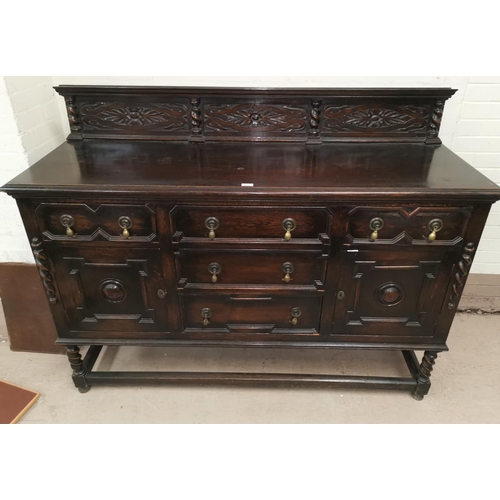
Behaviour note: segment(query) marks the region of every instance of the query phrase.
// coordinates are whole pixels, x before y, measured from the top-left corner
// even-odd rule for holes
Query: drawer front
[[[182,298],[185,330],[201,330],[210,332],[239,333],[261,333],[314,334],[318,333],[322,298],[315,296],[304,296],[286,297],[269,295],[241,294],[226,295],[199,295],[195,296],[185,295]]]
[[[252,207],[244,208],[230,208],[220,207],[206,208],[176,207],[171,214],[175,237],[179,239],[184,238],[201,238],[216,241],[220,239],[251,238],[251,239],[270,238],[280,239],[286,241],[285,237],[289,237],[291,241],[298,238],[317,239],[323,234],[328,233],[329,213],[326,209],[318,208],[256,208]],[[289,236],[284,226],[290,228]]]
[[[460,207],[404,207],[356,207],[350,211],[348,218],[348,241],[356,243],[373,243],[392,244],[400,242],[409,243],[417,245],[439,244],[455,244],[460,242],[465,232],[471,214],[468,208]],[[436,226],[437,231],[433,234],[433,230]]]
[[[38,222],[45,240],[88,241],[101,240],[131,242],[149,242],[157,239],[157,234],[154,209],[146,205],[117,205],[111,204],[91,205],[81,204],[42,204],[37,207],[36,212]]]
[[[220,286],[231,285],[277,285],[285,287],[290,287],[295,285],[310,286],[314,288],[322,288],[325,280],[325,275],[327,256],[320,251],[289,252],[263,250],[243,251],[197,250],[181,249],[177,257],[179,286],[202,285],[216,288]]]

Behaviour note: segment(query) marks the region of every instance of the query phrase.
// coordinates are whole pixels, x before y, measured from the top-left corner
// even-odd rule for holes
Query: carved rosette
[[[307,112],[305,108],[290,105],[272,104],[246,103],[240,104],[206,105],[205,109],[205,127],[206,131],[214,133],[228,132],[232,133],[237,132],[267,132],[294,133],[305,132],[307,120]]]
[[[202,136],[202,122],[200,104],[200,98],[190,98],[191,110],[191,122],[192,130],[191,128],[192,135],[197,136]]]
[[[130,105],[118,102],[99,102],[95,103],[82,103],[80,110],[81,122],[86,130],[103,130],[107,131],[140,130],[168,132],[184,131],[188,129],[187,107],[179,103],[157,103]]]
[[[429,106],[421,106],[407,105],[380,107],[376,106],[356,105],[342,105],[338,106],[327,106],[324,111],[323,130],[335,133],[356,133],[360,134],[385,132],[390,133],[425,133],[429,117]]]
[[[319,135],[320,117],[320,109],[322,101],[318,100],[312,100],[311,102],[310,123],[309,135],[316,139]]]
[[[455,283],[453,285],[452,289],[452,293],[449,299],[448,305],[448,309],[453,309],[456,307],[458,299],[463,288],[471,266],[472,262],[472,256],[475,250],[475,243],[469,242],[465,247],[464,252],[458,264],[458,269],[454,276]]]
[[[431,373],[435,364],[435,360],[437,359],[438,353],[430,351],[425,351],[421,364],[419,368],[419,372],[417,378],[418,383],[425,384],[429,383],[430,377],[431,377]]]
[[[47,258],[44,252],[42,246],[42,242],[36,237],[32,239],[31,245],[37,268],[47,295],[51,304],[57,303],[57,299],[52,277],[47,262]]]
[[[76,99],[72,96],[66,96],[65,99],[66,108],[71,131],[78,134],[81,132],[80,118],[76,104]]]
[[[444,107],[444,102],[440,100],[437,100],[434,107],[432,111],[431,118],[427,134],[427,138],[432,139],[436,139],[438,136],[442,118]]]

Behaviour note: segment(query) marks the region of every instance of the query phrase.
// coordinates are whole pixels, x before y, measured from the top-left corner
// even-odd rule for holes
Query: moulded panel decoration
[[[175,103],[154,103],[131,105],[125,103],[111,102],[99,102],[95,103],[82,103],[80,107],[80,115],[82,124],[86,130],[108,130],[129,128],[131,129],[136,128],[161,131],[163,132],[182,131],[187,131],[188,127],[188,117],[187,106]]]
[[[228,104],[216,105],[210,104],[205,106],[205,128],[207,132],[282,132],[286,133],[297,132],[303,132],[306,130],[307,114],[305,107],[297,107],[289,105],[274,105],[250,103],[246,104]]]
[[[419,106],[415,105],[381,106],[355,105],[345,104],[347,105],[326,106],[324,112],[323,131],[334,133],[356,133],[365,134],[369,132],[387,132],[400,134],[426,132],[430,111],[430,106],[426,105]]]

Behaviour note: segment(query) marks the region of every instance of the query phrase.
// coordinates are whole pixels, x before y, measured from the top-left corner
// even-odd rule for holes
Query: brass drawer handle
[[[222,269],[221,265],[215,262],[209,265],[208,268],[209,273],[212,275],[211,279],[212,283],[217,283],[218,280],[217,275],[221,273]]]
[[[285,282],[285,283],[289,283],[292,279],[290,275],[294,272],[294,267],[292,263],[290,262],[285,262],[282,266],[282,270],[285,275],[283,279],[281,280]]]
[[[374,241],[378,239],[379,234],[378,233],[384,226],[384,222],[382,218],[376,217],[371,220],[369,224],[369,228],[373,231],[372,232],[370,236],[370,240]]]
[[[208,326],[210,322],[209,319],[212,315],[212,310],[209,308],[203,308],[201,312],[202,318],[203,318],[203,322],[202,322],[204,326]]]
[[[440,219],[432,219],[427,226],[430,233],[427,237],[429,241],[435,241],[437,237],[437,232],[439,232],[443,227],[443,221]]]
[[[291,309],[291,315],[292,317],[291,322],[293,326],[297,325],[298,321],[298,317],[302,316],[301,315],[301,310],[297,307],[295,307]]]
[[[285,231],[284,239],[288,241],[292,238],[291,232],[296,228],[296,223],[294,219],[290,218],[283,219],[282,226]]]
[[[208,230],[209,228],[209,238],[211,239],[215,239],[215,230],[219,228],[220,223],[218,219],[214,217],[208,217],[205,221],[205,225]]]
[[[122,233],[122,237],[126,239],[130,237],[130,233],[129,230],[132,226],[132,221],[129,217],[125,216],[121,216],[118,220],[119,227],[123,229]]]
[[[157,292],[157,294],[160,299],[164,299],[167,294],[167,292],[165,290],[161,289],[160,288]]]
[[[72,230],[72,226],[74,226],[75,222],[74,218],[70,215],[66,214],[62,214],[60,218],[60,222],[62,226],[66,228],[66,234],[69,238],[74,236],[74,231]]]

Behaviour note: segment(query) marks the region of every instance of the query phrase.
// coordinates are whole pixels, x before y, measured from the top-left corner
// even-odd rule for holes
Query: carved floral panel
[[[274,105],[250,103],[238,104],[206,105],[204,110],[205,120],[205,130],[209,132],[278,132],[284,133],[303,132],[306,130],[307,113],[305,108],[288,105]]]
[[[123,131],[129,129],[132,133],[134,129],[165,132],[188,131],[188,117],[187,106],[182,104],[166,103],[153,103],[132,105],[114,102],[98,102],[96,103],[82,103],[79,109],[82,123],[85,130],[116,130]]]
[[[327,132],[338,133],[350,133],[355,132],[368,135],[375,133],[425,133],[428,124],[430,113],[430,107],[426,105],[419,106],[413,105],[384,106],[350,105],[341,105],[339,106],[327,106],[324,111],[323,130]]]

